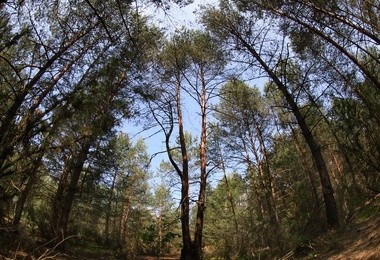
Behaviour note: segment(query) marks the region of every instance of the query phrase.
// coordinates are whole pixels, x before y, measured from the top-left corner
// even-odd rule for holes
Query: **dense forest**
[[[155,13],[169,14],[174,6],[185,7],[193,1],[184,0],[108,1],[88,0],[0,0],[0,255],[9,259],[51,259],[88,252],[101,257],[103,251],[112,252],[113,259],[134,259],[144,255],[177,257],[183,260],[212,259],[275,259],[287,255],[289,260],[298,251],[308,251],[309,242],[328,231],[337,232],[358,219],[380,214],[380,2],[376,0],[222,0],[217,4],[198,7],[196,26],[171,27],[154,22]],[[143,129],[141,138],[132,137],[132,125]],[[163,149],[153,152],[147,144],[148,138]],[[20,251],[25,258],[16,258]],[[161,162],[152,164],[159,157]]]

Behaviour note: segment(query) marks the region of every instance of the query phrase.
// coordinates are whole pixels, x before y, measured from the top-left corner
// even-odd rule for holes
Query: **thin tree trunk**
[[[204,81],[203,67],[201,67],[202,92],[201,95],[201,134],[200,157],[200,173],[201,171],[200,180],[200,187],[198,200],[197,205],[197,209],[196,224],[194,238],[194,244],[198,259],[201,259],[202,253],[202,247],[204,219],[204,216],[206,197],[207,171],[206,166],[206,147],[207,133],[206,128],[207,124],[206,120],[207,115],[206,110],[206,84]]]
[[[279,220],[278,215],[276,201],[275,196],[276,198],[276,191],[269,163],[268,155],[263,136],[262,132],[259,127],[257,122],[255,118],[253,121],[253,125],[256,132],[257,138],[259,142],[260,151],[262,155],[262,164],[264,168],[265,166],[265,170],[264,172],[266,177],[265,179],[266,183],[267,191],[269,195],[270,202],[272,206],[272,212],[273,214],[271,215],[272,221],[276,227],[276,228],[280,228]]]
[[[305,140],[309,147],[314,160],[314,162],[319,174],[325,204],[325,208],[327,219],[327,223],[330,228],[336,228],[340,226],[337,207],[333,189],[328,171],[323,157],[319,147],[301,112],[292,95],[274,72],[250,44],[243,39],[239,32],[231,30],[231,32],[260,64],[277,86],[284,96],[290,107],[304,136]]]
[[[162,212],[160,212],[158,220],[158,225],[157,223],[158,231],[159,247],[158,257],[159,256],[163,255],[162,254],[163,244],[163,225],[162,216]]]
[[[130,202],[127,196],[126,203],[122,205],[122,213],[120,217],[120,227],[119,240],[121,244],[122,248],[125,243],[126,243],[127,233],[127,224],[129,216],[130,206]]]
[[[241,236],[239,236],[239,226],[237,217],[236,212],[236,208],[234,200],[228,178],[227,177],[226,171],[223,159],[222,160],[223,178],[226,185],[227,193],[227,199],[230,205],[231,210],[234,224],[235,232],[233,235],[233,239],[234,243],[233,247],[235,250],[235,255],[236,259],[239,254],[240,254],[242,241],[241,240]]]
[[[230,204],[232,213],[233,214],[233,218],[235,229],[236,234],[240,233],[239,232],[239,227],[237,219],[235,202],[234,201],[229,183],[227,176],[226,169],[223,156],[222,156],[221,160],[223,173],[223,178],[226,185],[227,193],[227,198]]]
[[[108,201],[107,206],[106,214],[105,227],[105,243],[108,245],[110,241],[110,219],[111,215],[112,205],[114,194],[114,190],[116,181],[117,171],[115,171],[115,172],[112,179],[112,183],[110,188]]]
[[[257,213],[258,211],[258,218],[259,220],[263,220],[265,213],[264,204],[262,200],[261,195],[259,191],[259,186],[258,182],[257,177],[254,173],[254,169],[253,164],[248,151],[247,145],[243,137],[241,136],[240,135],[241,142],[242,140],[245,155],[248,166],[247,170],[252,181],[253,188],[255,195],[257,203],[258,208]]]
[[[47,150],[49,145],[50,145],[52,137],[54,134],[56,130],[58,125],[56,121],[49,130],[50,134],[50,135],[46,137],[43,141],[37,155],[38,155],[31,168],[29,171],[29,178],[26,186],[22,193],[20,200],[18,201],[13,221],[13,225],[17,226],[19,224],[24,208],[27,199],[29,195],[31,190],[37,179],[38,171],[42,163],[42,161],[43,157]],[[29,144],[25,145],[28,146]]]
[[[65,195],[64,192],[67,185],[69,174],[69,164],[71,164],[73,159],[69,158],[66,158],[65,162],[65,166],[60,176],[56,193],[55,192],[54,200],[53,200],[51,212],[52,212],[51,220],[51,231],[50,231],[52,238],[56,238],[58,234],[59,226],[59,220],[62,213],[62,208],[61,206],[64,200]]]
[[[18,226],[21,219],[25,204],[31,190],[37,179],[37,172],[41,164],[42,160],[42,156],[41,154],[34,163],[32,168],[30,170],[29,177],[26,185],[24,189],[21,194],[20,198],[17,202],[13,220],[13,224],[14,226]]]
[[[314,205],[317,210],[320,206],[320,203],[318,194],[317,190],[317,186],[315,178],[316,178],[311,171],[306,159],[307,157],[306,151],[305,151],[301,145],[300,141],[297,136],[293,128],[291,128],[292,130],[293,138],[295,145],[296,148],[300,156],[303,167],[307,174],[310,182],[311,188],[315,202],[314,201]]]
[[[271,224],[276,226],[277,227],[279,226],[274,212],[273,207],[272,201],[274,200],[272,196],[272,192],[268,182],[266,179],[266,174],[263,167],[263,161],[260,157],[257,150],[252,132],[250,128],[249,124],[247,120],[245,120],[246,127],[246,131],[248,132],[250,144],[251,145],[253,154],[256,161],[257,168],[259,176],[259,180],[263,191],[266,204],[266,209],[268,213],[268,215],[272,223]]]

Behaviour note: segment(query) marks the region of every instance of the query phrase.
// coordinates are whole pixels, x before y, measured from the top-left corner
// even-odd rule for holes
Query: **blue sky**
[[[164,27],[171,31],[184,26],[190,28],[194,28],[198,27],[196,20],[196,11],[199,10],[200,5],[212,4],[216,4],[218,0],[201,1],[203,0],[195,0],[193,3],[183,8],[173,5],[170,10],[165,13],[161,10],[154,8],[149,8],[143,12],[150,17],[152,21],[160,27]],[[160,133],[153,135],[159,128],[147,131],[142,131],[143,127],[137,125],[133,122],[125,122],[121,130],[129,135],[133,142],[140,138],[143,138],[148,148],[148,153],[151,155],[165,150],[164,141],[164,135]],[[194,136],[200,136],[200,119],[196,114],[192,100],[187,99],[183,101],[185,126],[186,130],[192,132]],[[151,164],[151,171],[155,174],[160,163],[163,159],[167,161],[167,155],[164,153],[153,158]],[[154,178],[152,184],[154,185],[160,182],[159,178]]]
[[[181,9],[178,5],[172,4],[170,9],[166,12],[159,9],[153,7],[146,10],[146,14],[150,16],[159,26],[168,28],[169,29],[175,30],[175,28],[180,28],[184,26],[191,28],[195,28],[198,26],[196,22],[196,13],[201,5],[214,5],[218,4],[219,0],[194,0],[192,3],[182,8]]]

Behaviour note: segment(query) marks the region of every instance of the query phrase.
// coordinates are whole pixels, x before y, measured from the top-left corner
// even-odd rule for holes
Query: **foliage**
[[[130,259],[143,254],[160,256],[168,254],[181,255],[182,259],[234,259],[279,258],[283,255],[294,256],[316,237],[332,228],[339,230],[355,220],[377,214],[379,207],[372,205],[380,194],[380,92],[378,3],[374,1],[312,1],[308,0],[270,1],[221,0],[218,6],[203,6],[200,18],[203,28],[181,28],[172,33],[159,30],[148,18],[141,15],[140,6],[131,1],[38,1],[0,1],[0,255],[13,258],[19,249],[42,258],[61,252],[107,255],[111,254]],[[163,160],[157,173],[162,179],[161,184],[153,187],[150,150],[142,139],[131,138],[126,122],[133,120],[149,130],[163,132],[163,142],[168,160]],[[184,6],[192,1],[151,1],[145,2],[168,11],[173,4]]]

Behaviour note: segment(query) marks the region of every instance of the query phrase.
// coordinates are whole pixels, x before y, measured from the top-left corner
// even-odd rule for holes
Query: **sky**
[[[176,28],[180,28],[184,26],[191,28],[195,28],[199,26],[196,21],[196,14],[199,10],[201,5],[215,5],[220,1],[216,0],[193,0],[193,3],[181,8],[177,5],[171,3],[171,8],[166,12],[163,11],[154,7],[146,9],[146,13],[160,26],[165,27],[174,31]]]
[[[149,16],[151,20],[159,26],[159,27],[166,28],[170,31],[175,31],[175,29],[184,27],[191,28],[197,28],[196,15],[197,10],[199,10],[200,5],[215,4],[219,1],[217,0],[194,0],[194,2],[185,7],[181,8],[173,4],[170,9],[166,12],[153,7],[146,10],[142,10],[142,12]],[[164,135],[160,133],[153,135],[159,128],[147,131],[142,131],[144,126],[138,125],[132,121],[126,121],[122,128],[122,131],[128,134],[134,143],[140,138],[143,138],[148,149],[148,153],[151,155],[158,153],[165,150],[164,139]],[[200,119],[196,114],[196,112],[192,109],[191,100],[184,100],[184,109],[185,125],[186,131],[191,131],[195,137],[200,135]],[[167,155],[163,153],[152,158],[151,165],[151,171],[154,175],[157,174],[157,170],[162,160],[167,160]],[[160,183],[161,179],[157,176],[154,176],[151,184],[155,186]]]
[[[183,8],[173,5],[169,11],[165,12],[155,8],[147,8],[145,15],[149,16],[151,20],[160,27],[172,32],[183,27],[194,29],[201,27],[197,22],[197,13],[202,5],[218,5],[219,0],[194,0],[193,3]],[[146,145],[150,156],[157,154],[151,161],[150,170],[153,176],[149,182],[152,189],[154,189],[163,182],[158,169],[162,160],[168,161],[164,142],[165,138],[162,132],[156,132],[160,129],[156,128],[148,131],[143,131],[143,125],[138,125],[133,121],[124,123],[122,131],[128,134],[134,144],[138,139],[142,138]],[[193,137],[200,139],[200,124],[201,120],[198,114],[200,108],[188,97],[182,101],[183,108],[184,124],[185,131],[188,131],[192,133]],[[216,185],[223,177],[220,173],[215,173],[209,181],[212,186]],[[247,79],[250,85],[263,86],[265,81],[266,80],[257,78],[253,79]],[[175,195],[178,191],[174,190]],[[212,100],[213,104],[216,100]]]

